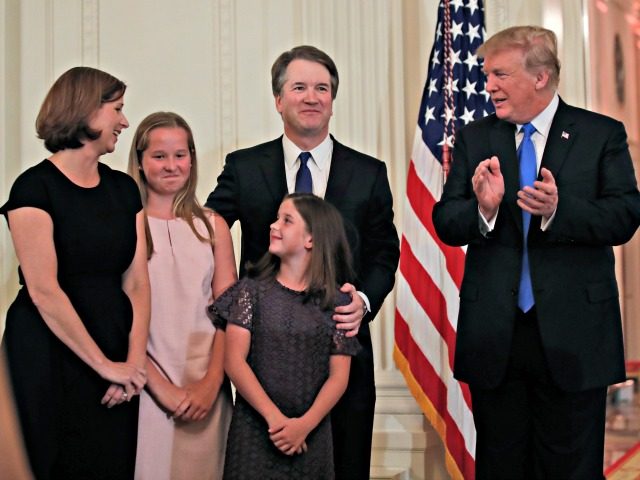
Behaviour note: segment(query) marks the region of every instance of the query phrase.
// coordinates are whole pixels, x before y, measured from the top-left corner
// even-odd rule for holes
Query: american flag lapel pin
[[[569,134],[568,132],[564,131],[563,131],[561,135],[562,139],[567,140],[568,140],[570,135]]]

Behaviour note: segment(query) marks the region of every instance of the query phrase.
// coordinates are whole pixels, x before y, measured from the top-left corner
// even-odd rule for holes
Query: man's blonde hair
[[[554,88],[559,84],[560,63],[557,53],[557,37],[553,31],[537,26],[514,26],[501,31],[492,36],[477,49],[478,57],[485,57],[500,51],[508,49],[520,49],[524,54],[525,69],[533,74],[542,68],[548,71],[550,78],[549,84]]]

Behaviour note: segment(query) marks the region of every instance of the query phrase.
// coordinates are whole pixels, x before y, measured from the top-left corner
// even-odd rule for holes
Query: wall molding
[[[100,49],[99,40],[100,23],[99,12],[99,0],[82,0],[81,6],[82,12],[81,38],[82,50],[82,65],[87,66],[98,67],[100,58],[99,53]]]

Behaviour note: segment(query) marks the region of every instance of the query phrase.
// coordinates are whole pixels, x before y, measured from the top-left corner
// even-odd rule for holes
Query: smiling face
[[[331,81],[330,74],[326,67],[319,63],[302,59],[297,59],[290,62],[286,70],[286,78],[281,91],[275,98],[276,109],[282,116],[285,132],[290,139],[300,147],[309,149],[318,145],[328,135],[329,127],[329,121],[332,115],[332,106]]]
[[[553,96],[554,92],[549,83],[549,74],[546,70],[541,68],[536,72],[530,72],[525,67],[523,50],[517,48],[501,49],[488,55],[484,58],[484,69],[486,76],[486,90],[490,95],[495,108],[497,117],[512,123],[523,124],[532,120],[547,106]]]
[[[148,195],[174,196],[182,190],[189,178],[191,170],[191,155],[188,144],[188,134],[183,128],[173,127],[159,127],[150,131],[148,135],[148,145],[142,154],[141,165],[148,187]]]
[[[274,255],[278,256],[281,260],[288,258],[298,257],[301,258],[310,253],[312,246],[312,237],[304,220],[296,208],[291,199],[287,199],[282,202],[279,209],[276,221],[271,224],[270,229],[270,239],[269,252]]]
[[[96,149],[99,155],[113,152],[119,135],[123,129],[128,128],[129,124],[123,112],[124,100],[124,96],[114,101],[103,103],[100,107],[91,117],[89,122],[89,126],[92,130],[100,132],[100,136],[89,143]]]

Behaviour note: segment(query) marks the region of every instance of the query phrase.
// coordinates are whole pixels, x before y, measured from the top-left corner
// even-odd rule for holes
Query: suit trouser
[[[347,389],[342,397],[331,412],[335,472],[336,480],[369,480],[374,412],[376,398],[371,341],[368,331],[368,326],[363,327],[357,337],[364,349],[356,356],[352,357],[349,381]]]
[[[560,389],[551,378],[542,347],[534,308],[526,314],[520,312],[516,320],[510,357],[505,379],[496,389],[486,390],[471,387],[474,418],[477,434],[476,459],[476,479],[603,479],[603,460],[606,399],[606,387],[576,392],[567,392]]]

